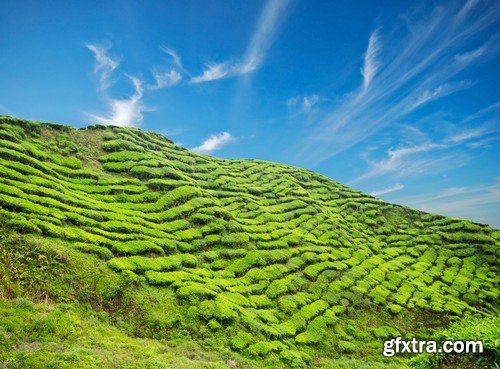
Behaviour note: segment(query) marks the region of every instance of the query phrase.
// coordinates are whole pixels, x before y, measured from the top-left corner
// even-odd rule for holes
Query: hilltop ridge
[[[4,285],[1,290],[3,298],[23,297],[23,293],[37,302],[43,296],[46,301],[81,303],[87,298],[93,311],[105,311],[113,328],[129,336],[163,340],[188,339],[227,358],[219,364],[228,367],[362,367],[405,367],[408,358],[381,358],[382,340],[398,336],[424,336],[444,327],[453,319],[467,314],[488,317],[498,314],[498,263],[500,232],[486,225],[423,212],[387,203],[308,170],[265,161],[219,159],[188,151],[161,135],[137,129],[95,125],[81,129],[0,116],[0,215],[6,229],[33,240],[50,240],[57,255],[76,260],[110,281],[121,281],[115,289],[96,292],[94,282],[86,297],[63,288],[54,292],[47,281],[47,291],[31,292],[23,288],[13,271],[3,271],[17,289]],[[53,279],[64,285],[63,271]],[[13,264],[9,252],[7,247],[3,259]],[[78,274],[76,264],[65,272]],[[78,284],[89,280],[78,276]]]

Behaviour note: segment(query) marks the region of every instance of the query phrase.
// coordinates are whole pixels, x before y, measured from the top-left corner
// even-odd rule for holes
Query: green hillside
[[[382,357],[383,340],[399,336],[429,339],[442,333],[452,321],[473,322],[478,334],[498,324],[498,262],[500,234],[488,226],[422,212],[384,202],[308,170],[265,161],[218,159],[190,152],[158,134],[131,128],[90,126],[85,129],[0,117],[0,348],[0,361],[5,367],[186,368],[405,368],[413,356]],[[464,356],[456,366],[492,365],[500,351],[497,341],[482,358]],[[427,369],[457,359],[421,357],[413,360],[414,365]],[[500,337],[494,330],[485,336],[493,342]],[[485,318],[496,324],[478,324]]]

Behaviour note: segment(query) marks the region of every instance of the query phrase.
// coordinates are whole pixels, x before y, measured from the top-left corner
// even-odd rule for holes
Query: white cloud
[[[181,70],[184,71],[184,68],[180,57],[177,53],[177,52],[172,49],[163,47],[162,50],[166,53],[171,57],[174,64],[176,66]]]
[[[370,195],[375,197],[386,194],[401,190],[402,189],[403,189],[406,187],[402,184],[398,183],[392,186],[383,188],[379,190],[376,190],[370,193]]]
[[[273,43],[280,18],[291,0],[268,0],[262,12],[252,37],[246,51],[243,61],[239,62],[234,62],[208,63],[202,74],[191,78],[190,83],[194,84],[208,82],[228,77],[240,76],[248,74],[258,69],[262,64],[269,49]]]
[[[457,144],[465,141],[469,141],[473,139],[480,138],[491,132],[495,132],[494,131],[490,131],[488,128],[483,126],[475,129],[468,129],[453,135],[450,137],[445,140],[450,143]]]
[[[500,106],[497,102],[475,113],[470,115],[464,119],[458,124],[453,127],[455,129],[444,140],[445,143],[451,145],[456,145],[465,144],[470,148],[479,148],[496,141],[500,139],[500,135],[499,116],[497,111]]]
[[[111,45],[107,44],[100,45],[96,44],[86,44],[85,46],[94,53],[95,60],[94,73],[99,76],[99,92],[107,107],[107,114],[94,114],[88,113],[89,117],[96,120],[100,123],[110,125],[139,127],[143,120],[143,113],[154,109],[147,108],[143,101],[144,91],[156,90],[176,85],[181,81],[182,76],[176,69],[172,68],[167,70],[153,69],[152,74],[156,84],[147,85],[143,86],[143,82],[138,77],[126,75],[130,80],[134,88],[134,92],[128,98],[115,98],[109,95],[109,89],[112,83],[110,81],[113,72],[119,67],[119,63],[109,56],[108,52]],[[168,49],[163,50],[173,58],[174,65],[182,67],[180,59],[173,50]]]
[[[99,89],[103,91],[107,90],[111,84],[110,77],[113,71],[119,66],[119,62],[113,59],[108,55],[108,51],[111,45],[88,44],[84,44],[88,49],[93,52],[95,59],[94,69],[94,73],[98,75],[100,80],[100,84]]]
[[[480,193],[497,193],[500,189],[500,183],[496,183],[491,185],[479,185],[460,187],[453,187],[445,188],[437,192],[404,197],[405,201],[417,207],[422,207],[423,204],[427,204],[426,208],[430,208],[431,204],[438,204],[441,202],[450,202],[450,203],[459,198],[471,198]]]
[[[379,160],[369,162],[370,169],[365,173],[353,181],[358,182],[388,174],[393,173],[400,177],[421,173],[435,169],[436,165],[440,164],[454,158],[451,156],[447,156],[439,157],[435,154],[429,157],[422,157],[420,154],[446,148],[446,145],[427,142],[419,145],[386,150],[386,157]]]
[[[461,21],[476,5],[479,1],[480,0],[468,0],[464,5],[457,15],[457,20]]]
[[[398,197],[397,202],[403,204],[429,212],[442,214],[450,216],[466,218],[489,224],[494,227],[500,228],[500,219],[498,216],[498,210],[500,206],[500,183],[497,181],[496,183],[487,185],[482,184],[456,188],[457,187],[446,188],[436,193],[428,193],[415,196]]]
[[[315,165],[363,141],[383,128],[399,123],[418,108],[472,86],[473,82],[452,80],[463,70],[497,54],[499,48],[496,36],[492,36],[480,47],[471,50],[471,45],[480,41],[481,31],[490,26],[497,20],[500,8],[493,3],[486,3],[480,7],[471,2],[464,11],[456,5],[446,7],[438,6],[423,17],[410,15],[405,16],[408,29],[404,31],[398,29],[392,31],[393,39],[387,38],[382,46],[380,31],[376,31],[371,34],[364,56],[362,69],[363,81],[359,87],[342,98],[321,121],[317,122],[312,130],[309,125],[301,140],[290,149],[295,153],[296,164]]]
[[[223,78],[228,76],[230,70],[227,63],[221,63],[217,64],[207,64],[205,69],[201,75],[197,76],[191,78],[190,83],[195,84],[200,83],[207,82]]]
[[[143,119],[143,112],[148,110],[142,102],[143,94],[143,87],[140,79],[132,76],[128,76],[134,87],[134,92],[130,97],[123,99],[117,99],[109,96],[108,91],[111,84],[110,79],[113,72],[120,64],[108,55],[109,44],[105,46],[101,45],[86,44],[86,47],[94,53],[95,61],[94,72],[98,75],[100,80],[99,91],[102,95],[108,109],[107,115],[91,114],[87,114],[92,118],[103,124],[121,126],[139,126]]]
[[[358,177],[353,182],[355,183],[386,175],[391,174],[397,177],[406,177],[426,173],[436,173],[440,171],[447,170],[465,165],[470,160],[470,156],[466,153],[455,150],[448,151],[461,142],[449,142],[444,143],[425,142],[417,145],[401,147],[387,150],[383,158],[376,160],[367,160],[369,168],[365,173]]]
[[[468,211],[472,210],[472,208],[477,208],[483,205],[491,205],[500,203],[500,186],[496,185],[489,188],[474,195],[468,195],[468,197],[458,200],[456,199],[444,202],[425,202],[420,205],[420,208],[426,211],[430,212],[446,214],[464,214]]]
[[[483,116],[488,113],[494,112],[500,109],[500,101],[490,105],[483,109],[471,115],[464,119],[464,123],[470,122],[482,117]]]
[[[385,151],[383,156],[375,160],[370,160],[367,154],[376,155],[375,150],[368,150],[362,155],[369,166],[368,170],[352,182],[358,182],[384,175],[393,174],[397,177],[409,176],[417,174],[435,172],[439,170],[455,168],[464,165],[470,159],[470,155],[462,149],[464,144],[469,148],[479,148],[500,139],[499,133],[498,120],[495,114],[498,107],[494,104],[465,118],[460,122],[446,127],[446,134],[442,136],[440,140],[431,140],[427,134],[415,126],[403,125],[395,125],[397,134],[391,133],[391,138],[399,142],[397,148],[391,147]],[[483,123],[473,125],[475,120],[488,118],[487,114],[492,114],[491,119]],[[427,123],[427,117],[422,120]],[[434,129],[434,134],[438,133]],[[436,118],[432,117],[431,121]]]
[[[410,112],[425,104],[467,88],[472,87],[473,83],[466,81],[458,81],[460,82],[445,83],[440,85],[436,87],[431,90],[426,90],[412,102],[408,104],[405,113]]]
[[[180,83],[183,78],[183,74],[187,73],[182,64],[180,57],[175,50],[165,47],[161,47],[161,50],[170,56],[173,67],[164,68],[154,67],[151,72],[156,84],[147,86],[147,90],[157,90],[168,87],[172,87]]]
[[[319,95],[315,94],[313,95],[304,97],[302,103],[302,110],[305,112],[310,112],[313,107],[320,101],[320,99]]]
[[[487,48],[486,44],[474,50],[455,55],[455,61],[458,63],[464,64],[468,64],[480,57],[484,54]]]
[[[143,112],[148,110],[142,102],[143,92],[142,82],[137,77],[129,76],[130,79],[134,87],[134,93],[129,98],[123,99],[106,98],[106,102],[108,106],[108,112],[106,116],[94,115],[89,115],[103,124],[130,127],[137,127],[143,122]]]
[[[230,133],[226,132],[222,132],[222,133],[210,135],[206,140],[202,142],[202,144],[192,149],[192,150],[200,153],[209,154],[215,151],[220,149],[227,144],[234,141],[234,137]]]
[[[240,74],[245,74],[253,71],[259,68],[261,65],[269,48],[274,40],[280,18],[285,10],[290,1],[288,0],[268,0],[262,12],[249,45],[243,62],[239,69]]]
[[[9,109],[5,106],[1,104],[0,105],[0,113],[5,114],[11,116],[18,116],[13,111]]]
[[[377,29],[371,35],[369,39],[368,47],[365,54],[364,59],[364,64],[361,72],[363,76],[363,85],[364,89],[367,89],[381,64],[378,60],[378,55],[380,47],[379,34]]]
[[[307,114],[311,112],[314,108],[322,99],[318,94],[311,94],[313,95],[301,96],[297,96],[287,99],[286,104],[288,108],[296,113],[300,113]]]
[[[428,196],[426,196],[426,200],[436,200],[438,199],[450,197],[467,193],[467,189],[464,187],[452,187],[443,190],[431,198],[428,198]]]
[[[172,68],[167,71],[160,72],[159,70],[153,70],[152,73],[155,80],[156,84],[148,87],[148,89],[154,90],[161,89],[167,87],[171,87],[177,85],[182,79],[182,75],[175,69]]]
[[[300,99],[298,96],[296,96],[287,99],[286,104],[289,108],[293,108],[296,107],[297,104]]]
[[[468,143],[467,146],[474,149],[479,148],[486,147],[495,142],[500,141],[500,136],[496,135],[497,136],[491,136],[484,139],[479,140],[474,142]]]

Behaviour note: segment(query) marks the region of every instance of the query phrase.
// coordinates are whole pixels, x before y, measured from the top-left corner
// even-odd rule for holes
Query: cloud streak
[[[370,195],[375,197],[386,194],[401,190],[402,189],[403,189],[406,187],[402,184],[398,183],[392,186],[383,188],[379,190],[376,190],[370,193]]]
[[[466,164],[470,159],[470,152],[463,148],[476,149],[500,139],[500,128],[498,124],[498,112],[499,104],[494,104],[464,118],[461,122],[454,124],[450,123],[445,127],[446,133],[439,139],[430,139],[428,134],[422,131],[414,125],[398,125],[397,134],[392,133],[390,138],[400,141],[397,145],[386,150],[382,156],[375,160],[369,159],[368,154],[374,154],[374,150],[369,150],[362,155],[369,166],[367,171],[353,181],[355,183],[391,174],[397,177],[402,177],[431,172],[435,173],[440,170],[455,168]],[[440,133],[433,127],[433,133],[436,137]]]
[[[97,120],[100,124],[132,127],[136,127],[140,126],[144,118],[143,112],[155,110],[147,107],[143,101],[145,91],[153,91],[162,89],[168,87],[172,87],[180,83],[182,79],[182,75],[176,68],[183,70],[182,64],[179,57],[176,52],[170,49],[162,49],[170,56],[175,67],[171,67],[166,69],[153,68],[151,72],[155,84],[145,84],[139,77],[124,74],[130,81],[135,91],[128,98],[115,98],[110,95],[110,89],[113,84],[111,77],[120,64],[108,54],[112,44],[106,44],[84,44],[94,54],[94,73],[99,79],[99,84],[98,91],[107,106],[107,114],[102,114],[86,113],[90,118]]]
[[[226,64],[227,63],[211,64],[210,63],[206,65],[206,68],[201,75],[193,77],[189,80],[191,84],[195,84],[218,80],[233,74],[235,69],[231,67]]]
[[[283,14],[290,2],[290,0],[268,0],[263,10],[251,40],[247,49],[244,61],[240,68],[241,73],[244,74],[251,72],[259,68],[263,62],[266,54],[274,41],[277,29]]]
[[[364,64],[361,73],[363,77],[363,86],[365,90],[368,88],[372,80],[380,66],[380,62],[377,60],[380,47],[379,34],[377,29],[371,34],[366,52],[364,58]]]
[[[167,87],[171,87],[177,85],[182,79],[182,75],[175,69],[172,68],[167,71],[162,72],[158,70],[153,70],[152,73],[155,80],[156,84],[148,87],[148,89],[153,90],[161,89]]]
[[[143,112],[147,110],[142,100],[144,90],[140,79],[133,76],[127,76],[130,80],[134,88],[134,93],[127,98],[121,99],[110,97],[109,90],[112,84],[110,80],[113,73],[119,66],[118,62],[109,56],[108,52],[110,44],[103,45],[95,44],[85,44],[86,47],[93,52],[95,60],[94,67],[94,72],[99,78],[99,86],[98,90],[107,106],[108,111],[106,115],[88,113],[89,118],[97,120],[100,124],[135,127],[140,125],[143,120]]]
[[[111,84],[110,79],[111,75],[115,69],[119,67],[119,62],[115,60],[109,56],[108,51],[111,45],[99,44],[84,44],[94,55],[95,60],[94,67],[94,73],[99,76],[99,88],[101,91],[105,91],[109,88]]]
[[[392,32],[404,36],[385,40],[383,46],[378,29],[371,34],[364,56],[361,72],[362,81],[358,88],[345,96],[343,100],[329,112],[323,120],[318,122],[312,130],[304,134],[305,138],[295,145],[294,150],[297,154],[297,163],[304,165],[315,165],[358,144],[380,130],[409,117],[411,113],[432,102],[473,86],[473,82],[465,80],[453,80],[457,75],[467,68],[496,54],[499,49],[497,35],[492,36],[479,47],[475,45],[478,33],[498,21],[500,14],[500,4],[492,2],[477,8],[472,1],[461,8],[457,6],[436,7],[421,20],[411,14],[406,16],[407,32]]]
[[[387,150],[387,157],[379,160],[372,161],[368,161],[370,169],[365,173],[354,180],[353,183],[360,182],[387,174],[396,174],[397,177],[404,177],[427,172],[433,170],[437,170],[437,167],[445,167],[448,162],[457,158],[453,155],[437,156],[434,151],[445,149],[445,145],[427,142],[423,144]],[[461,165],[464,165],[467,161],[464,155],[462,158]],[[428,154],[423,156],[421,154]]]
[[[99,77],[99,86],[98,91],[107,106],[107,114],[87,114],[90,118],[95,119],[104,124],[122,126],[140,126],[143,120],[143,112],[153,109],[147,108],[143,101],[144,93],[148,91],[154,91],[180,84],[184,76],[191,76],[184,67],[180,57],[176,51],[170,48],[162,47],[161,50],[171,58],[171,68],[153,68],[151,73],[154,80],[153,84],[144,83],[138,76],[128,76],[134,87],[134,91],[128,98],[114,98],[110,96],[109,90],[113,83],[110,79],[120,63],[109,55],[110,44],[84,44],[95,55],[94,74]],[[242,61],[238,63],[231,62],[213,63],[207,63],[201,74],[188,79],[188,84],[198,84],[218,80],[224,78],[245,75],[255,71],[262,65],[264,58],[273,41],[282,16],[290,0],[268,0],[264,7]],[[208,152],[216,150],[231,140],[231,136],[225,132],[220,135],[212,135],[207,142],[198,147],[199,151]],[[304,102],[311,108],[316,103],[312,100]]]
[[[416,196],[398,197],[397,202],[432,213],[438,213],[450,216],[472,219],[476,219],[485,223],[489,223],[492,227],[500,228],[500,220],[498,217],[498,209],[500,205],[500,183],[498,182],[487,185],[475,185],[463,187],[456,187],[446,188],[437,193],[429,193]]]
[[[143,112],[148,110],[142,101],[143,91],[142,82],[136,77],[129,76],[130,79],[134,87],[134,93],[129,97],[125,99],[117,99],[109,98],[106,100],[108,107],[108,114],[104,116],[90,114],[91,117],[106,125],[112,125],[128,127],[137,127],[143,122]]]
[[[297,96],[287,99],[286,104],[293,114],[292,117],[300,114],[308,114],[312,112],[320,102],[323,98],[317,94],[313,94],[311,95],[301,96]]]
[[[221,132],[223,133],[209,135],[209,137],[198,146],[190,149],[199,153],[210,154],[215,151],[220,150],[222,147],[235,140],[235,139],[230,133],[226,132]]]
[[[0,105],[0,114],[6,114],[10,116],[18,116],[13,111],[9,109],[5,106],[1,104]]]
[[[242,76],[254,72],[260,68],[268,51],[275,39],[276,33],[288,4],[291,0],[268,0],[264,7],[257,24],[242,61],[238,62],[233,62],[207,63],[206,67],[200,75],[195,76],[190,79],[190,83],[195,84],[213,81],[229,77]]]
[[[185,71],[180,57],[176,51],[170,48],[162,47],[162,50],[172,58],[172,61],[174,65],[182,71]]]

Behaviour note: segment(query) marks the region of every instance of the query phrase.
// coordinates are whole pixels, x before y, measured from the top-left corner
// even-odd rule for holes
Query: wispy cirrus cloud
[[[223,132],[218,134],[212,134],[198,146],[190,149],[197,152],[206,154],[210,154],[215,151],[220,150],[222,147],[235,140],[235,139],[229,132]]]
[[[470,129],[463,130],[463,131],[455,134],[447,138],[446,137],[446,142],[452,144],[457,144],[461,143],[484,137],[492,133],[498,132],[498,128],[494,127],[495,128],[488,127],[487,124],[479,127]]]
[[[386,149],[382,155],[378,155],[376,159],[371,159],[368,154],[375,155],[374,150],[368,150],[363,155],[368,165],[368,170],[353,180],[353,184],[378,177],[390,175],[397,177],[404,177],[450,169],[465,165],[471,158],[471,154],[462,148],[477,149],[489,143],[500,139],[500,129],[498,122],[500,104],[494,104],[470,115],[457,123],[450,123],[446,127],[446,133],[439,139],[431,139],[430,135],[415,126],[405,125],[397,125],[397,131],[390,136],[400,143]],[[433,135],[439,133],[433,127]]]
[[[358,88],[345,96],[342,102],[336,106],[299,142],[295,145],[294,150],[297,154],[297,162],[308,165],[315,165],[363,141],[380,130],[408,118],[410,114],[432,102],[473,86],[475,82],[456,78],[464,70],[497,54],[500,47],[498,34],[494,32],[485,40],[478,39],[480,32],[496,23],[500,17],[500,4],[493,2],[483,3],[479,7],[476,2],[470,1],[464,5],[454,4],[435,7],[422,16],[411,14],[405,16],[407,27],[406,32],[393,32],[394,37],[381,39],[381,30],[376,30],[370,35],[364,56],[361,71],[362,82]]]
[[[294,116],[301,114],[308,114],[312,112],[322,99],[321,95],[315,94],[300,96],[295,96],[287,99],[286,104],[288,108]]]
[[[0,105],[0,114],[6,114],[12,116],[17,116],[17,114],[5,106],[1,104]]]
[[[373,78],[377,72],[381,65],[378,59],[378,55],[380,47],[379,33],[378,29],[371,34],[366,52],[364,58],[364,64],[361,73],[363,77],[363,85],[364,89],[368,88]]]
[[[290,0],[268,0],[263,10],[247,49],[244,60],[240,68],[241,73],[245,74],[253,71],[259,68],[262,64],[265,58],[265,56],[275,39],[277,29],[280,23],[280,20],[283,20],[283,14],[290,3]]]
[[[235,71],[234,67],[230,66],[226,63],[213,64],[210,63],[206,64],[206,68],[201,75],[196,76],[191,78],[189,82],[193,84],[201,83],[206,82],[217,80],[228,76]]]
[[[484,184],[459,187],[455,187],[445,188],[438,192],[427,193],[411,196],[403,196],[397,197],[397,202],[429,212],[434,213],[438,213],[450,216],[473,219],[487,223],[496,228],[500,228],[500,219],[498,216],[498,209],[500,206],[500,183],[498,180],[492,184]]]
[[[452,160],[463,165],[467,162],[464,154],[461,161],[456,161],[456,157],[450,154],[442,155],[436,155],[435,151],[442,150],[447,146],[442,144],[426,142],[421,144],[397,148],[391,148],[386,151],[386,156],[377,160],[367,160],[369,166],[369,170],[354,180],[353,183],[359,182],[389,174],[393,174],[397,177],[401,177],[412,176],[434,170],[435,172],[438,166],[447,167],[447,163]]]
[[[456,63],[464,65],[472,62],[483,55],[487,50],[488,46],[488,44],[484,44],[474,50],[465,52],[461,54],[457,54],[454,56],[455,60]]]
[[[99,76],[99,89],[102,91],[106,91],[110,87],[111,83],[110,79],[111,75],[115,69],[119,67],[119,62],[111,57],[108,52],[111,46],[108,42],[108,44],[84,44],[94,55],[95,60],[94,67],[94,73]]]
[[[127,76],[131,82],[134,88],[134,93],[127,98],[120,99],[111,97],[109,93],[109,89],[113,83],[111,81],[112,73],[119,67],[119,63],[109,55],[109,50],[112,44],[109,43],[105,44],[86,44],[86,47],[93,52],[95,60],[94,72],[99,78],[99,85],[98,90],[107,106],[107,114],[100,114],[88,113],[89,117],[96,120],[101,124],[121,126],[139,126],[143,119],[143,111],[147,110],[142,101],[144,90],[140,79],[132,76]]]
[[[185,69],[183,65],[180,57],[176,51],[170,48],[166,47],[162,47],[161,49],[172,58],[172,61],[175,66],[182,71],[185,71]]]
[[[270,47],[274,41],[277,29],[290,0],[268,0],[264,7],[246,51],[243,60],[239,62],[230,62],[228,61],[216,63],[207,63],[206,67],[200,75],[195,76],[190,79],[190,83],[194,84],[208,82],[218,80],[224,78],[245,75],[255,71],[260,68]]]
[[[152,70],[153,77],[155,81],[155,84],[148,87],[150,90],[154,90],[161,89],[167,87],[171,87],[177,85],[182,79],[182,75],[175,69],[172,68],[165,71],[161,71],[157,69]]]
[[[125,98],[116,98],[111,96],[110,89],[114,83],[111,79],[113,74],[118,68],[120,64],[117,60],[110,56],[109,51],[111,44],[110,42],[102,44],[84,44],[94,55],[94,73],[99,79],[98,91],[107,106],[107,110],[106,114],[86,113],[90,118],[94,119],[103,124],[120,126],[137,127],[141,125],[144,117],[143,112],[155,110],[147,107],[143,100],[145,91],[152,91],[177,85],[182,79],[182,75],[176,68],[172,67],[165,69],[153,68],[151,72],[155,84],[145,84],[140,77],[123,74],[131,83],[134,90],[132,94]],[[183,68],[180,59],[172,49],[165,50],[165,52],[172,57],[173,63],[176,67]]]
[[[130,97],[123,99],[109,98],[105,99],[108,106],[108,111],[107,115],[88,114],[94,119],[107,125],[112,125],[130,127],[135,127],[140,125],[143,120],[143,112],[149,110],[144,104],[142,100],[143,96],[143,88],[141,80],[132,76],[128,76],[134,87],[134,92]]]
[[[160,49],[171,58],[171,67],[156,67],[150,70],[155,83],[146,83],[140,78],[136,76],[128,76],[134,88],[134,92],[126,98],[111,98],[109,91],[113,83],[111,77],[120,64],[116,59],[110,56],[109,51],[112,43],[98,44],[88,44],[84,45],[94,54],[95,61],[94,72],[99,78],[99,85],[98,90],[107,106],[107,114],[101,114],[88,113],[88,116],[105,124],[121,126],[139,126],[143,120],[143,113],[154,109],[148,108],[143,101],[145,92],[157,90],[178,85],[186,75],[188,84],[198,84],[217,80],[228,77],[241,76],[257,70],[262,64],[266,54],[272,43],[282,15],[291,0],[268,0],[264,7],[242,62],[207,63],[203,72],[199,75],[191,77],[189,72],[185,69],[178,53],[172,49],[164,46]],[[215,135],[209,139],[208,144],[199,146],[200,150],[210,152],[227,143],[230,138],[224,133],[219,136]],[[313,102],[307,102],[312,106]]]
[[[375,197],[386,194],[398,191],[405,188],[406,187],[402,184],[398,183],[394,184],[394,185],[377,190],[371,192],[370,195]]]
[[[428,90],[424,90],[420,95],[415,97],[413,101],[409,101],[407,106],[403,112],[403,114],[409,113],[414,110],[423,105],[452,94],[467,88],[471,87],[474,83],[467,81],[460,81],[456,82],[444,83],[433,88]]]

